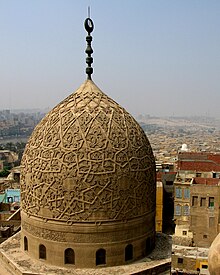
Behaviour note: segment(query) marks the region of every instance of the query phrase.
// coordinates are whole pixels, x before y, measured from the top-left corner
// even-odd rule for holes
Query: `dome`
[[[111,247],[112,257],[117,257],[108,263],[122,264],[125,260],[124,256],[119,260],[116,252],[123,245],[134,242],[132,245],[138,247],[134,258],[138,258],[146,253],[149,243],[154,244],[155,194],[155,165],[154,158],[150,144],[145,134],[139,125],[129,113],[101,91],[91,80],[87,80],[76,92],[72,94],[50,111],[36,127],[26,147],[22,161],[21,192],[22,214],[22,233],[24,238],[32,239],[32,249],[29,244],[29,253],[36,258],[39,258],[35,245],[40,243],[39,237],[44,240],[44,246],[50,247],[53,255],[56,242],[60,243],[59,248],[62,255],[65,248],[71,246],[85,254],[87,249],[81,245],[88,244],[95,249],[102,243],[102,247],[107,246]],[[62,260],[53,256],[50,262],[62,265]],[[91,255],[92,251],[88,251],[88,260]],[[91,258],[91,263],[88,267],[95,265]],[[84,263],[76,265],[82,267]]]
[[[187,144],[182,144],[182,146],[180,150],[181,151],[187,152],[188,151],[188,147]]]
[[[38,124],[29,141],[22,160],[23,176],[21,184],[22,208],[27,214],[47,219],[73,222],[82,221],[121,220],[143,215],[154,208],[154,159],[150,145],[144,133],[138,124],[125,110],[99,90],[97,86],[91,81],[87,81],[80,88],[57,106]]]

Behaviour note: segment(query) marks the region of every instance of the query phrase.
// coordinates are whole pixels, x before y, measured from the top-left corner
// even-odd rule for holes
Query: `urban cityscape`
[[[0,275],[169,275],[220,275],[220,125],[219,92],[220,2],[216,0],[175,1],[115,0],[108,1],[98,0],[92,2],[92,7],[81,1],[40,0],[36,1],[21,0],[17,1],[1,1],[0,18],[1,37],[0,50],[1,64],[0,99]]]

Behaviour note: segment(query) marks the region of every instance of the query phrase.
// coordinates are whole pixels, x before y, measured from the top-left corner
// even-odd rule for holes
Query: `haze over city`
[[[132,115],[145,114],[164,116],[171,116],[202,115],[220,117],[220,83],[219,79],[220,67],[220,1],[190,0],[182,1],[168,0],[148,1],[144,0],[78,1],[40,0],[36,1],[22,0],[0,0],[0,30],[1,34],[0,53],[1,66],[0,71],[1,76],[0,87],[0,109],[52,108],[81,85],[86,78],[85,70],[86,48],[84,21],[87,16],[87,7],[91,5],[91,16],[95,25],[92,46],[94,50],[94,73],[92,77],[97,86],[129,111]]]

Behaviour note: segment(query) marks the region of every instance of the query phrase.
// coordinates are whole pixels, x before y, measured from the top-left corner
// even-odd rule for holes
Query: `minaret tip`
[[[93,50],[91,46],[92,38],[92,36],[90,35],[94,28],[94,25],[92,19],[90,17],[90,7],[88,7],[88,18],[86,18],[84,25],[86,30],[88,33],[87,37],[86,35],[87,47],[85,51],[87,54],[86,62],[88,65],[86,69],[86,74],[88,75],[87,79],[91,80],[91,76],[93,72],[93,68],[91,66],[93,62],[93,58],[91,56],[93,52]]]

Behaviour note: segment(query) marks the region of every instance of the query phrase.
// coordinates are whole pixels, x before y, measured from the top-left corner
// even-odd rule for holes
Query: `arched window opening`
[[[126,246],[125,249],[125,261],[128,261],[133,259],[133,246],[130,244]]]
[[[189,214],[189,206],[188,205],[184,205],[183,208],[183,215],[185,216],[189,216],[190,212]]]
[[[175,208],[175,215],[176,215],[180,216],[182,212],[182,206],[180,205],[176,205]]]
[[[105,249],[99,249],[98,251],[97,249],[96,256],[96,265],[101,265],[106,264],[106,253]]]
[[[46,247],[44,245],[40,244],[39,249],[39,258],[41,259],[45,259],[46,261]]]
[[[28,241],[26,235],[24,238],[24,250],[27,251],[28,251]]]
[[[151,249],[151,241],[149,236],[146,241],[146,255],[148,255],[150,253]]]
[[[75,254],[73,249],[69,248],[68,247],[65,251],[64,260],[65,264],[75,264]]]

